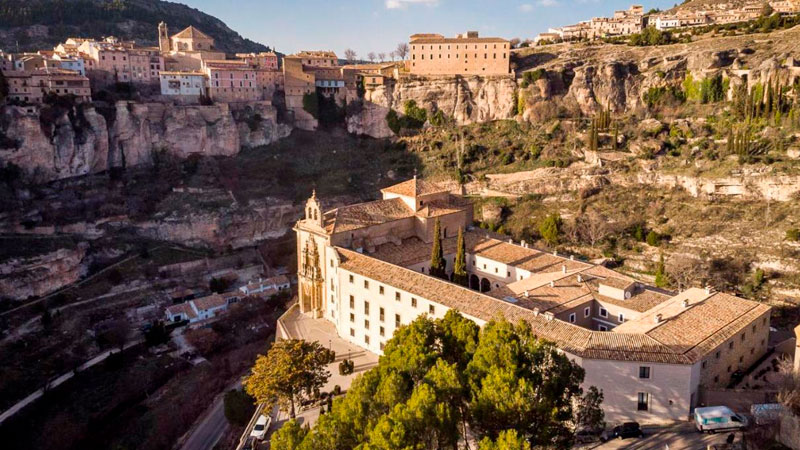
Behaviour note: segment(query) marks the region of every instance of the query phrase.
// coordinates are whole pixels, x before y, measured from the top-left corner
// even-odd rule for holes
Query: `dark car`
[[[601,436],[601,440],[605,442],[606,441],[615,438],[623,439],[628,438],[640,438],[644,435],[638,422],[629,422],[615,427],[612,430],[604,432],[603,436]]]
[[[592,443],[599,441],[601,432],[602,431],[589,429],[588,428],[576,431],[575,436],[575,442],[579,444],[583,444]]]

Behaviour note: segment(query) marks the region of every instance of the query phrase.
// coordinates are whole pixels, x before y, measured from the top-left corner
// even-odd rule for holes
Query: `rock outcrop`
[[[16,300],[23,300],[33,296],[40,296],[54,291],[77,281],[86,271],[85,265],[81,264],[88,248],[88,244],[82,243],[68,248],[62,248],[32,257],[13,258],[0,263],[0,296]]]
[[[516,112],[515,95],[517,85],[512,77],[483,77],[479,76],[461,77],[421,77],[403,76],[397,81],[367,91],[356,107],[348,108],[347,127],[351,133],[367,135],[374,137],[386,137],[394,135],[384,120],[390,108],[402,114],[406,102],[410,100],[431,112],[440,111],[460,124],[466,124],[512,118]]]
[[[102,116],[93,106],[81,105],[68,109],[63,109],[10,106],[3,108],[0,118],[0,160],[14,163],[29,173],[38,173],[40,182],[99,172],[114,167],[128,167],[152,163],[153,152],[163,152],[183,158],[193,154],[230,156],[237,154],[242,147],[254,147],[269,144],[287,136],[291,130],[288,126],[277,123],[277,110],[267,103],[254,103],[232,106],[221,104],[206,106],[181,106],[165,103],[146,103],[118,102],[113,110]]]

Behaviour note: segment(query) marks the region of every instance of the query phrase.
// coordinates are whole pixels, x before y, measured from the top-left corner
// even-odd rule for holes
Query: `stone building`
[[[258,101],[262,99],[262,92],[258,82],[255,69],[243,61],[231,60],[215,60],[213,61],[204,61],[204,71],[208,80],[208,97],[214,101],[227,102],[241,102]]]
[[[439,34],[415,34],[410,37],[410,54],[408,66],[410,73],[420,75],[508,75],[510,71],[510,41],[500,38],[480,38],[477,31],[471,31],[452,38],[446,38]]]
[[[396,330],[421,315],[439,318],[452,308],[480,325],[497,318],[528,322],[536,335],[554,342],[564,354],[586,370],[585,387],[593,385],[603,390],[606,419],[610,422],[629,420],[653,423],[687,419],[703,387],[727,386],[736,370],[745,370],[766,353],[771,309],[765,305],[697,287],[676,293],[652,287],[609,269],[540,250],[472,229],[472,207],[464,198],[439,185],[415,179],[382,190],[381,200],[324,211],[316,194],[306,203],[305,218],[296,223],[300,308],[303,313],[332,322],[341,337],[378,355]],[[464,229],[469,287],[429,276],[433,223],[440,218],[448,274],[453,270],[458,229]]]
[[[88,78],[72,70],[42,68],[34,70],[8,71],[3,73],[8,83],[8,98],[27,103],[41,103],[46,95],[51,94],[62,96],[73,95],[78,102],[87,102],[91,100],[91,91],[90,82]]]

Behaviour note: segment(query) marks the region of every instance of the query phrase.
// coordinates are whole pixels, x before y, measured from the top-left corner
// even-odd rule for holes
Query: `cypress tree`
[[[440,220],[437,218],[435,222],[434,229],[433,244],[431,256],[430,275],[440,278],[447,279],[446,268],[446,262],[443,255],[442,241],[441,240]]]
[[[465,242],[463,234],[463,229],[459,228],[457,240],[457,253],[454,262],[453,283],[463,286],[468,286],[468,278],[466,270],[466,259]]]

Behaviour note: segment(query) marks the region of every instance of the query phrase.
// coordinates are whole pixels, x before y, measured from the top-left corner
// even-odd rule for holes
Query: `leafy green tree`
[[[572,431],[568,425],[573,417],[573,399],[581,394],[580,385],[584,378],[584,371],[560,352],[553,344],[535,338],[528,323],[522,322],[516,325],[506,321],[488,323],[481,331],[479,344],[467,368],[471,392],[470,413],[472,429],[482,436],[497,438],[503,430],[513,429],[534,446],[569,448],[572,438]]]
[[[562,225],[562,219],[558,213],[554,213],[549,215],[541,221],[538,228],[540,236],[550,245],[554,246],[558,244],[560,240],[561,229]]]
[[[228,422],[235,425],[242,426],[247,425],[255,410],[254,399],[244,391],[237,389],[231,389],[224,395],[224,410],[225,416]]]
[[[452,282],[462,286],[468,286],[469,283],[466,268],[466,256],[465,241],[463,233],[463,229],[459,228],[457,240],[457,251],[454,262],[454,268]]]
[[[505,430],[500,433],[496,441],[492,441],[488,436],[479,442],[478,450],[530,450],[531,448],[530,444],[514,430]]]
[[[266,354],[258,356],[249,376],[245,377],[244,384],[246,392],[256,399],[256,403],[263,403],[269,406],[277,403],[285,411],[289,411],[291,418],[295,417],[295,403],[299,400],[312,397],[316,391],[323,386],[330,376],[326,368],[334,359],[335,354],[318,343],[292,339],[276,341]]]
[[[435,221],[433,235],[433,242],[430,265],[430,275],[447,280],[446,263],[443,252],[440,220],[437,218]]]
[[[587,392],[576,400],[576,404],[574,408],[575,412],[575,417],[574,421],[577,428],[585,428],[593,430],[601,430],[605,428],[604,412],[601,406],[604,397],[602,391],[592,385]]]
[[[315,119],[319,117],[319,102],[318,97],[316,92],[310,92],[303,95],[302,101],[303,105],[303,109],[313,117],[316,118]]]
[[[652,230],[647,234],[646,239],[646,243],[652,247],[656,247],[660,245],[660,237],[656,231]]]
[[[273,450],[295,450],[299,448],[309,431],[307,427],[301,426],[295,419],[291,419],[272,435],[270,441],[270,448]]]

